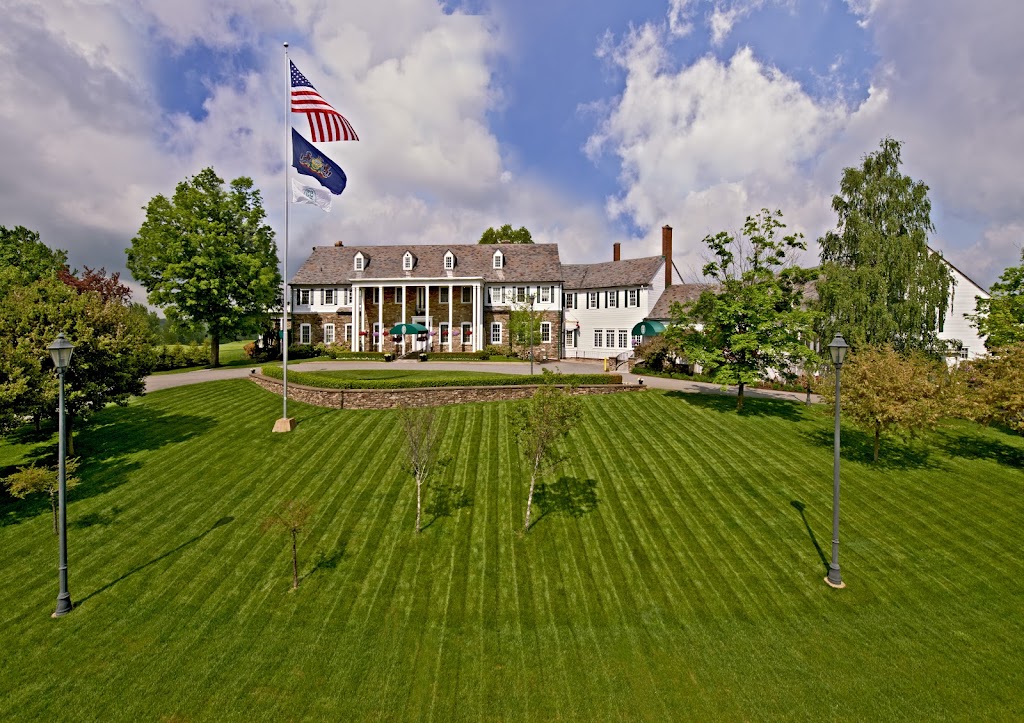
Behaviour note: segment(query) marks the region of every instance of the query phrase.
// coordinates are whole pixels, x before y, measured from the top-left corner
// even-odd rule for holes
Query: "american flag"
[[[291,76],[291,112],[296,113],[304,113],[307,117],[313,142],[321,142],[360,140],[349,121],[324,100],[307,78],[298,70],[293,62],[289,61]]]

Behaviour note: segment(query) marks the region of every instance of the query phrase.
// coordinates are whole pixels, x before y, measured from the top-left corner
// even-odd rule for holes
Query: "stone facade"
[[[314,406],[338,409],[389,409],[403,406],[416,407],[429,407],[476,402],[517,400],[531,397],[537,386],[521,386],[445,387],[398,389],[325,389],[289,383],[289,398]],[[635,385],[619,385],[610,384],[580,386],[575,388],[574,394],[581,395],[645,391],[646,387]],[[248,377],[263,388],[276,394],[282,394],[282,381],[260,374],[254,374]]]

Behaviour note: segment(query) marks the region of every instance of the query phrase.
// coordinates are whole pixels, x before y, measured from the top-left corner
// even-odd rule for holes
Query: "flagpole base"
[[[273,430],[274,433],[284,433],[293,431],[296,425],[296,421],[295,418],[283,418],[276,419]]]

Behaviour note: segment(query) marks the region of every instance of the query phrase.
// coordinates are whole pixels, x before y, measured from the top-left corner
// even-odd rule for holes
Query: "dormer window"
[[[415,266],[416,258],[412,253],[407,251],[403,256],[403,270],[407,271],[411,271]]]
[[[495,251],[492,260],[492,267],[495,269],[502,269],[504,265],[504,256],[501,251]]]
[[[366,263],[366,258],[362,252],[357,252],[354,258],[354,270],[359,272],[364,271]]]
[[[455,256],[450,250],[445,253],[444,258],[444,270],[453,270],[455,265]]]

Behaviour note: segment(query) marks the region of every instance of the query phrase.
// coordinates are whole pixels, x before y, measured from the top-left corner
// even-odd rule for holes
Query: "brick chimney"
[[[343,241],[339,240],[337,241],[335,241],[334,246],[337,247],[343,247]]]
[[[613,245],[613,261],[621,261],[621,243],[616,241]]]
[[[666,288],[672,285],[672,273],[673,269],[672,250],[672,227],[665,224],[662,228],[662,254],[665,260],[665,284]]]

